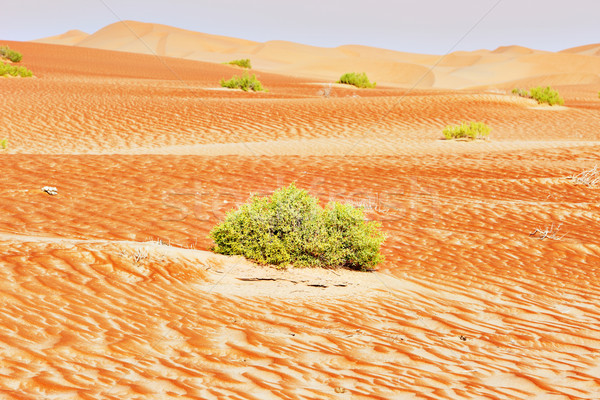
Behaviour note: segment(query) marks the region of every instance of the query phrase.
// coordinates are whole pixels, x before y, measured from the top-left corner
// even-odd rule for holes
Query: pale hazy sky
[[[330,47],[346,44],[361,44],[403,51],[436,54],[443,54],[451,50],[493,49],[499,46],[517,44],[538,49],[554,51],[576,46],[600,42],[600,0],[398,0],[394,1],[322,0],[287,1],[267,0],[223,0],[219,1],[183,0],[14,0],[3,2],[1,9],[0,40],[30,40],[59,34],[71,29],[78,29],[91,33],[120,19],[160,23],[201,32],[243,38],[257,41],[286,40],[319,46]]]

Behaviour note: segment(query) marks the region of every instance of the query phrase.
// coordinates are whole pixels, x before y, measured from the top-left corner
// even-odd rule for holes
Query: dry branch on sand
[[[575,184],[579,184],[589,186],[593,186],[600,183],[600,169],[597,165],[592,168],[584,171],[576,175],[572,175],[566,178],[573,180]]]
[[[529,236],[537,237],[541,240],[548,239],[557,240],[561,240],[566,234],[561,235],[563,236],[558,236],[558,233],[562,224],[558,224],[555,228],[554,222],[550,227],[547,227],[543,229],[539,228],[535,228],[533,232]]]

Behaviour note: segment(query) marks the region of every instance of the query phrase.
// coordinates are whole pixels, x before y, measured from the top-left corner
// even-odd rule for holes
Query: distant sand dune
[[[565,78],[569,74],[600,76],[600,45],[590,45],[554,53],[535,50],[519,46],[504,46],[492,51],[457,52],[444,56],[413,54],[364,46],[348,45],[332,48],[324,48],[283,41],[274,40],[263,43],[195,32],[158,24],[126,21],[112,24],[90,35],[70,33],[38,40],[42,42],[183,58],[211,62],[225,62],[235,58],[250,58],[254,67],[261,70],[335,82],[345,72],[367,72],[369,77],[382,85],[405,87],[413,86],[458,89],[472,87],[501,85],[507,82],[522,81],[543,82],[537,78],[561,75],[560,79],[542,81],[557,85],[574,83],[574,79]],[[588,78],[585,83],[592,82]]]
[[[69,45],[79,45],[83,40],[89,36],[89,34],[85,32],[78,30],[71,30],[67,32],[59,35],[36,40],[32,42],[52,44]]]
[[[589,45],[586,45],[568,49],[562,51],[566,53],[577,54],[596,56],[600,56],[600,44],[593,44]]]

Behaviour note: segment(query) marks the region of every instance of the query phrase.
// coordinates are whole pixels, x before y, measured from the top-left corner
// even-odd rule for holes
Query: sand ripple
[[[118,60],[99,50],[68,48],[61,54],[42,44],[30,44],[32,68],[40,75],[32,80],[0,79],[3,94],[0,137],[9,137],[9,150],[0,152],[0,399],[244,398],[330,399],[589,399],[600,398],[599,248],[600,191],[565,178],[598,164],[600,123],[598,101],[585,100],[592,88],[569,87],[566,109],[535,108],[525,100],[484,92],[417,91],[402,99],[399,89],[377,89],[369,94],[336,87],[332,98],[319,97],[315,82],[266,74],[263,79],[273,91],[259,95],[211,90],[223,73],[232,73],[231,67],[165,59],[181,79],[143,55],[123,54]],[[336,200],[364,206],[370,219],[380,220],[389,237],[383,248],[387,260],[376,273],[313,270],[284,272],[254,267],[238,259],[211,255],[208,231],[230,210],[253,194],[266,194],[293,181],[325,201]],[[482,119],[494,127],[491,141],[474,143],[439,141],[441,126],[465,119]],[[542,240],[532,231],[561,226],[555,238]],[[43,186],[57,186],[56,197],[40,191]]]

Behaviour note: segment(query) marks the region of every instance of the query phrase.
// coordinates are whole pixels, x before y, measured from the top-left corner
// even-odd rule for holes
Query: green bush
[[[16,63],[20,62],[22,59],[22,54],[9,48],[8,46],[0,46],[0,56],[9,60]]]
[[[516,88],[512,90],[512,94],[514,94],[527,98],[531,98],[531,96],[528,90],[519,88]]]
[[[544,87],[538,86],[540,87],[531,88],[529,91],[524,89],[516,88],[512,90],[512,93],[518,95],[522,97],[530,98],[536,100],[540,104],[546,103],[552,106],[556,104],[564,105],[564,99],[560,96],[558,91],[552,89],[550,86]]]
[[[248,202],[227,214],[225,220],[211,230],[210,236],[215,243],[212,251],[228,255],[241,255],[260,264],[268,264],[284,267],[291,265],[298,267],[343,267],[366,271],[384,261],[379,249],[386,237],[380,230],[380,224],[376,222],[366,222],[362,209],[332,201],[324,208],[320,207],[316,198],[310,195],[304,190],[296,188],[295,183],[274,192],[270,197],[253,196]]]
[[[338,83],[347,84],[353,85],[360,88],[374,88],[377,84],[374,82],[370,82],[366,74],[367,73],[357,73],[351,72],[353,73],[346,73],[339,79]]]
[[[246,71],[241,77],[237,76],[232,77],[230,80],[226,80],[222,79],[220,83],[222,87],[230,88],[234,89],[239,88],[245,91],[251,90],[254,91],[267,91],[263,87],[260,81],[258,81],[255,75],[250,76]]]
[[[7,144],[7,139],[1,139],[0,142],[0,149],[7,149],[8,145]]]
[[[30,77],[34,74],[24,66],[17,66],[6,64],[0,62],[0,76],[9,75],[13,76]]]
[[[442,131],[446,139],[450,139],[465,138],[472,140],[477,139],[486,139],[492,129],[482,122],[472,122],[466,123],[466,122],[461,124],[452,126],[453,125],[449,125]]]
[[[241,59],[237,60],[233,60],[226,63],[227,64],[236,65],[241,67],[250,69],[252,68],[251,65],[250,59]]]
[[[530,89],[531,97],[537,101],[541,104],[546,103],[552,106],[556,104],[564,105],[564,99],[559,95],[558,91],[554,90],[549,86],[545,87],[545,88],[541,87],[537,87]]]

